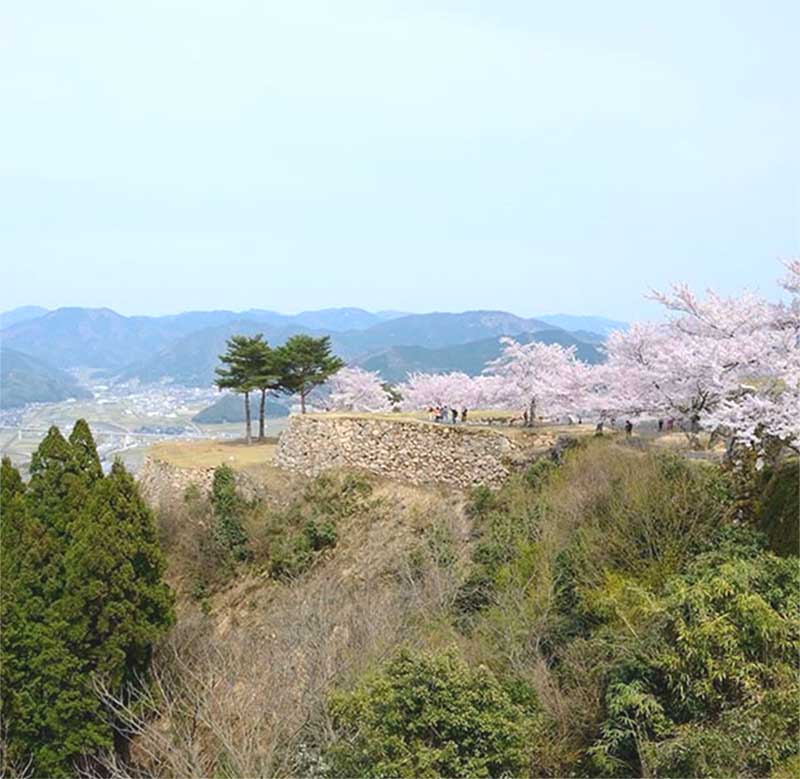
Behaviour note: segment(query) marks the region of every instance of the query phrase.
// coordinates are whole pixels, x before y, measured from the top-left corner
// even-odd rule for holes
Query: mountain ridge
[[[0,334],[5,345],[59,369],[90,368],[101,370],[106,377],[146,382],[170,381],[187,386],[208,386],[213,380],[218,354],[224,350],[226,339],[237,333],[248,334],[262,333],[273,346],[296,334],[329,335],[334,351],[352,364],[383,367],[387,381],[427,365],[429,370],[476,370],[476,360],[484,353],[496,356],[498,337],[542,333],[545,340],[575,346],[580,356],[593,361],[605,336],[597,332],[563,330],[539,318],[525,318],[500,310],[406,314],[399,312],[374,313],[358,308],[337,308],[286,315],[268,309],[196,311],[158,317],[138,316],[127,317],[107,308],[64,307],[21,321],[4,328]],[[575,317],[576,321],[592,320],[609,327],[610,320]]]

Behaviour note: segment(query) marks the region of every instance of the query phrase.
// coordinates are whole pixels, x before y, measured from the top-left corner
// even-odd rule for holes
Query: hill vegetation
[[[59,402],[70,398],[83,399],[91,397],[91,392],[80,386],[74,378],[64,371],[57,369],[45,362],[3,345],[0,349],[0,408],[7,409],[22,406],[28,403]]]
[[[796,503],[740,499],[742,480],[734,469],[649,451],[622,442],[593,439],[532,463],[495,492],[413,488],[343,471],[311,479],[269,470],[259,498],[244,500],[227,465],[218,469],[208,497],[193,490],[160,508],[158,521],[170,579],[178,593],[179,621],[155,652],[151,684],[138,691],[136,706],[118,700],[114,710],[121,729],[135,733],[128,762],[107,751],[100,771],[113,777],[197,775],[264,776],[790,776],[797,759],[800,627],[797,550],[776,556],[761,529],[768,511],[772,528],[796,517]],[[797,477],[788,471],[779,478],[779,493]]]

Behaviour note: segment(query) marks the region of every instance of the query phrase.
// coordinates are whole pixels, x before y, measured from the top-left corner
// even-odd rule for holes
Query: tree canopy
[[[3,559],[3,586],[0,592],[0,618],[2,622],[2,717],[4,724],[3,767],[30,765],[35,775],[71,776],[95,755],[113,746],[113,719],[98,695],[97,685],[124,697],[131,682],[147,675],[152,644],[173,621],[172,594],[163,580],[164,564],[152,515],[141,499],[134,479],[118,461],[104,477],[89,426],[79,419],[68,440],[53,426],[32,457],[30,482],[26,485],[8,460],[2,463],[2,519],[0,525]]]

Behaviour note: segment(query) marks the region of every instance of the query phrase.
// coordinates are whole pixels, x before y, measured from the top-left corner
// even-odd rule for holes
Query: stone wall
[[[183,501],[187,489],[193,484],[203,495],[208,495],[212,488],[214,468],[181,467],[148,454],[138,478],[141,494],[149,505],[155,507],[176,501]],[[246,474],[236,472],[236,479],[240,494],[247,499],[255,497],[256,487]]]
[[[479,484],[496,487],[508,476],[512,460],[522,453],[517,444],[500,432],[411,420],[329,415],[295,415],[290,420],[288,428],[280,435],[276,455],[276,465],[312,476],[330,468],[344,466],[361,468],[390,477],[418,484],[441,482],[461,487]]]

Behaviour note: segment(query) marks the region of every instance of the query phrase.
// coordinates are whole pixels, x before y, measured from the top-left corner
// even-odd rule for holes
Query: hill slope
[[[109,309],[61,308],[29,321],[21,322],[3,330],[2,336],[5,344],[62,368],[84,366],[109,369],[120,368],[131,361],[149,355],[174,338],[174,326],[148,317],[124,317]]]
[[[291,335],[308,331],[298,326],[275,326],[268,323],[241,319],[216,327],[206,328],[189,334],[169,344],[157,352],[127,366],[120,375],[123,380],[137,379],[146,383],[168,379],[185,386],[208,386],[213,383],[219,354],[224,352],[227,339],[236,334],[253,335],[261,332],[271,345],[283,343]]]
[[[614,330],[624,330],[628,329],[628,323],[597,316],[581,316],[565,314],[556,314],[538,317],[543,321],[556,327],[570,331],[588,331],[599,334],[604,337],[609,335]]]
[[[0,408],[6,409],[13,408],[36,402],[57,402],[72,398],[90,398],[92,393],[79,385],[72,376],[36,358],[3,345],[0,349]]]
[[[489,362],[500,356],[501,346],[499,338],[494,337],[438,349],[429,349],[418,346],[395,346],[361,360],[358,366],[371,371],[378,371],[385,380],[392,383],[403,381],[409,373],[416,371],[433,373],[460,371],[474,376],[480,374]],[[578,340],[573,335],[556,329],[537,332],[534,336],[526,332],[513,337],[524,344],[534,340],[547,344],[558,343],[564,346],[575,346],[579,358],[590,363],[599,363],[602,359],[602,354],[596,345]]]
[[[238,423],[245,421],[244,405],[242,396],[234,394],[225,394],[216,402],[197,413],[191,420],[197,423],[206,424]],[[266,405],[266,418],[285,417],[289,415],[289,409],[273,400],[268,399]],[[250,401],[251,419],[258,420],[259,398],[251,396]]]
[[[545,323],[535,319],[526,319],[501,311],[468,311],[460,313],[442,313],[414,314],[379,323],[363,331],[343,333],[338,336],[337,341],[352,351],[363,353],[393,346],[423,346],[429,348],[437,348],[476,341],[487,338],[553,329]]]
[[[48,309],[38,306],[24,306],[0,313],[0,329],[6,328],[18,323],[27,321],[38,318],[48,313]]]

